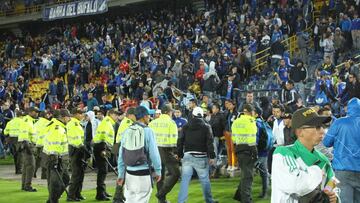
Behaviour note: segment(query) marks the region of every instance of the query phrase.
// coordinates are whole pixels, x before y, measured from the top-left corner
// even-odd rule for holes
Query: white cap
[[[155,112],[155,114],[161,114],[161,110],[159,109],[158,108]]]
[[[193,116],[199,117],[203,117],[204,113],[202,108],[200,107],[195,107],[192,112]]]

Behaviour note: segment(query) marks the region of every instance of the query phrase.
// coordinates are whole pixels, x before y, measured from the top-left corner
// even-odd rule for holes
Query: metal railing
[[[346,64],[344,63],[347,63],[347,61],[346,61],[344,62],[343,62],[337,65],[336,68],[337,69],[339,69]],[[360,59],[360,54],[356,56],[355,55],[354,59]],[[357,63],[359,64],[355,64],[358,65],[360,64],[360,63]]]
[[[255,56],[256,58],[255,65],[252,69],[253,71],[257,71],[258,72],[262,70],[268,66],[268,59],[270,56],[270,47],[256,53]],[[315,10],[312,13],[312,17],[313,21],[312,25],[309,26],[303,31],[308,33],[309,35],[309,39],[310,43],[313,40],[313,36],[312,29],[316,19],[320,16],[320,10],[323,4],[323,0],[319,1],[316,1],[314,7]],[[285,49],[289,51],[291,57],[293,57],[295,53],[296,53],[298,49],[297,44],[297,38],[296,34],[295,34],[280,42],[284,45]],[[313,42],[309,44],[310,47],[313,46]]]

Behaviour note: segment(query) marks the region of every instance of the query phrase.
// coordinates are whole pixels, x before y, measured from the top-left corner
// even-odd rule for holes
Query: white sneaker
[[[239,170],[239,167],[233,167],[233,169],[234,171]]]
[[[232,171],[233,169],[233,167],[232,166],[228,166],[227,169],[227,171]]]

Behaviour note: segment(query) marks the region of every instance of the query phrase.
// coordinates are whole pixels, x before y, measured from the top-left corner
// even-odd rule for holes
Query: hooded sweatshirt
[[[213,135],[212,130],[210,125],[205,122],[202,118],[195,117],[188,123],[184,126],[178,138],[177,145],[178,152],[178,156],[182,158],[186,152],[191,153],[191,152],[198,153],[206,153],[210,159],[215,159],[215,153],[213,143]]]
[[[337,119],[330,127],[322,143],[327,147],[334,147],[334,155],[332,164],[335,171],[347,171],[360,172],[360,141],[359,137],[360,131],[360,101],[358,98],[354,98],[349,101],[348,105],[348,109],[347,116],[342,118]]]

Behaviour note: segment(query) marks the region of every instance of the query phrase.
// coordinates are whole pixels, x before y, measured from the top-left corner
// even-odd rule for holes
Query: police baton
[[[117,177],[118,175],[118,173],[116,167],[113,166],[109,161],[106,155],[106,152],[104,151],[103,150],[102,155],[103,157],[109,166],[115,174]]]
[[[64,188],[64,190],[67,195],[68,197],[69,195],[69,194],[66,188],[66,186],[58,170],[58,166],[56,164],[53,169],[54,169],[58,177]]]
[[[93,170],[95,169],[87,163],[84,159],[81,159],[81,161],[84,167],[85,167],[84,171],[86,168],[90,168],[88,169]]]

